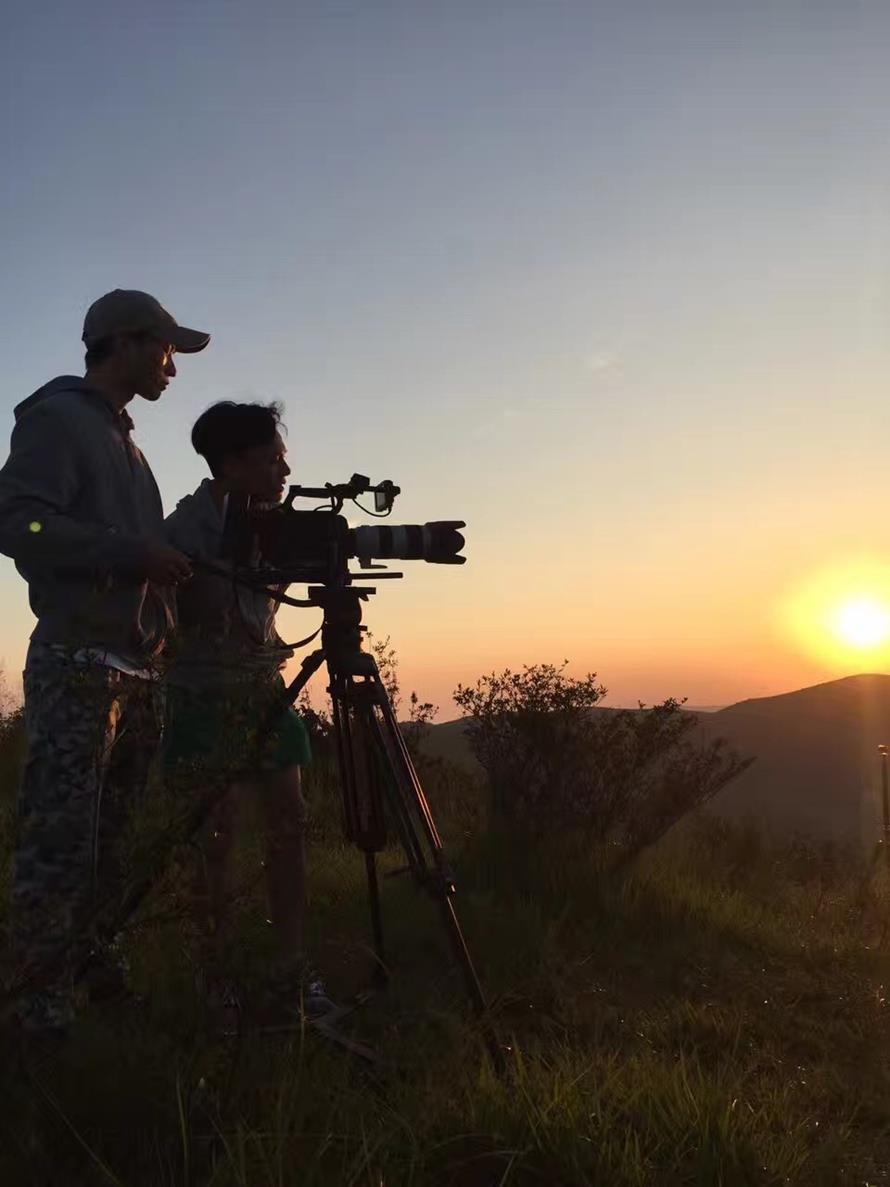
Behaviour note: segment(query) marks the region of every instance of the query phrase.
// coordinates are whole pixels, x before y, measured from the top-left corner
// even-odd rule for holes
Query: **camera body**
[[[460,552],[465,542],[460,530],[466,525],[463,521],[438,521],[420,525],[368,525],[351,528],[340,510],[347,499],[358,504],[359,495],[374,494],[375,510],[367,513],[380,517],[388,516],[400,489],[388,480],[373,486],[363,475],[353,475],[349,483],[312,488],[292,485],[284,502],[276,505],[253,503],[248,499],[230,497],[226,520],[224,552],[239,566],[251,567],[258,552],[263,567],[270,567],[281,582],[326,585],[347,585],[355,574],[349,571],[349,560],[356,559],[362,568],[380,571],[372,562],[388,560],[419,560],[440,564],[464,564],[466,559]],[[297,498],[326,499],[330,505],[309,510],[297,510],[293,504]]]

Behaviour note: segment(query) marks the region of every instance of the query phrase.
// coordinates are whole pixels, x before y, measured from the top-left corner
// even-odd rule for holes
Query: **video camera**
[[[437,564],[464,564],[466,559],[460,552],[465,542],[459,530],[466,526],[463,521],[437,521],[419,525],[370,525],[351,528],[341,511],[345,502],[351,501],[367,514],[382,518],[388,516],[401,489],[388,480],[373,485],[366,476],[354,474],[347,483],[317,487],[291,486],[285,501],[279,504],[258,503],[245,498],[234,502],[231,497],[226,519],[226,553],[239,566],[251,566],[252,554],[258,547],[265,580],[270,583],[308,583],[320,585],[345,585],[363,574],[350,572],[349,561],[355,558],[362,569],[369,570],[378,578],[384,566],[374,565],[375,560],[420,560]],[[300,511],[293,506],[296,499],[326,500],[326,506]],[[373,494],[374,510],[360,505],[359,497]]]

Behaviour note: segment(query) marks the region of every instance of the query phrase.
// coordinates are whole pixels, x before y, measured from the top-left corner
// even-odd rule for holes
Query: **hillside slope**
[[[718,798],[718,807],[735,816],[746,816],[826,836],[869,843],[875,838],[879,813],[880,761],[877,745],[890,741],[890,675],[856,675],[777,696],[747,700],[699,719],[704,735],[726,737],[741,753],[756,756],[756,763]]]

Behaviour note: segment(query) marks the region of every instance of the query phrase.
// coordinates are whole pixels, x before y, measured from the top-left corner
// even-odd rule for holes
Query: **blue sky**
[[[203,476],[187,438],[195,416],[216,398],[283,399],[295,474],[311,483],[362,471],[403,486],[396,519],[467,518],[469,564],[462,570],[426,568],[380,594],[369,621],[398,645],[406,684],[445,705],[455,683],[500,665],[570,658],[575,670],[595,669],[619,702],[677,694],[710,704],[823,679],[829,668],[780,633],[773,609],[816,570],[885,548],[888,327],[890,10],[884,3],[265,3],[37,4],[8,13],[0,56],[2,139],[0,307],[7,349],[1,432],[11,428],[13,404],[55,374],[79,370],[81,317],[92,298],[117,285],[151,290],[183,321],[214,333],[209,351],[182,363],[179,377],[158,407],[134,406],[138,437],[170,506]],[[30,622],[21,581],[8,561],[0,564],[0,652],[12,674],[20,667]]]

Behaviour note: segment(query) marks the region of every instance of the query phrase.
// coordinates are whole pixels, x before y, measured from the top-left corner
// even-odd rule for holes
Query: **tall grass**
[[[433,907],[404,877],[383,880],[392,976],[390,986],[355,1014],[350,1031],[382,1052],[386,1066],[374,1072],[311,1030],[225,1041],[213,1038],[196,971],[196,935],[184,906],[187,863],[175,867],[143,911],[154,920],[126,933],[134,986],[143,1000],[114,1010],[89,1009],[68,1044],[24,1075],[11,1057],[3,1063],[0,1120],[1,1184],[123,1184],[127,1187],[361,1187],[552,1185],[877,1184],[890,1169],[890,1078],[887,1071],[888,893],[882,869],[870,873],[841,852],[769,847],[755,835],[705,821],[686,828],[620,875],[570,836],[531,845],[486,832],[478,789],[442,763],[424,773],[459,873],[458,907],[508,1053],[506,1073],[496,1076],[466,1003]],[[320,766],[308,789],[314,815],[310,855],[312,948],[336,995],[345,996],[366,984],[371,968],[361,859],[340,841],[333,775]],[[270,942],[256,870],[259,840],[250,834],[242,845],[234,968],[244,981],[260,975]],[[7,863],[11,832],[6,813],[0,862]]]

